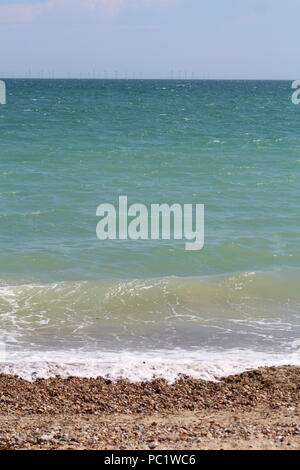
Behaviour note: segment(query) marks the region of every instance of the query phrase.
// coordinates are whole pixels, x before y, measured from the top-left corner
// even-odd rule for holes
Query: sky
[[[16,77],[95,78],[172,78],[254,79],[281,79],[294,80],[300,78],[299,30],[300,0],[0,0],[0,78]]]

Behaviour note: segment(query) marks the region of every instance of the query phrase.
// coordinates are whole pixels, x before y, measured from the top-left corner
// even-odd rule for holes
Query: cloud
[[[0,5],[0,22],[31,22],[41,15],[51,11],[55,11],[59,12],[64,11],[98,11],[104,14],[114,14],[127,7],[132,6],[163,3],[172,2],[177,0],[27,0],[11,0],[9,4],[7,3]]]
[[[108,14],[113,14],[119,11],[124,7],[140,3],[145,0],[139,0],[139,3],[135,0],[41,0],[37,2],[33,0],[29,1],[13,0],[8,4],[0,5],[0,22],[30,22],[32,21],[41,15],[51,11],[71,11],[78,10],[93,11],[98,10]]]
[[[0,5],[0,22],[28,22],[32,21],[41,13],[49,8],[49,2],[39,4],[35,3],[17,3]]]

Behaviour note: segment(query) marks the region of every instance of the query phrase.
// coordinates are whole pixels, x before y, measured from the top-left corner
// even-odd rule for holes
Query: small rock
[[[17,442],[21,442],[25,440],[26,437],[25,434],[19,433],[14,436],[14,437]]]
[[[158,443],[154,441],[148,444],[149,449],[153,450],[154,449],[157,447]]]
[[[45,434],[41,436],[40,435],[39,439],[47,441],[48,440],[54,439],[52,438],[54,437],[53,434],[48,434],[50,435]]]

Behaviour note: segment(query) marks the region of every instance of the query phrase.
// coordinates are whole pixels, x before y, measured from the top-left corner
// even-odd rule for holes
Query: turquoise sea
[[[3,350],[0,369],[27,377],[59,374],[124,376],[136,380],[159,375],[171,379],[179,373],[208,378],[267,364],[300,364],[300,107],[291,103],[291,82],[279,81],[95,80],[7,80],[7,105],[0,105],[0,337]],[[120,195],[127,195],[130,203],[205,204],[205,247],[200,251],[185,251],[183,240],[101,241],[96,238],[96,209],[100,203],[117,204]]]

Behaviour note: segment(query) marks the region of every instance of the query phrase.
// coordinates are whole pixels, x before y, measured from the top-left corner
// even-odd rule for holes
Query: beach
[[[71,377],[65,380],[59,377],[29,382],[13,376],[0,375],[0,445],[2,449],[101,449],[128,450],[191,449],[300,449],[300,367],[284,366],[258,369],[212,382],[182,376],[172,384],[160,379],[149,382],[132,383],[126,380],[112,381],[104,378],[92,379]]]

